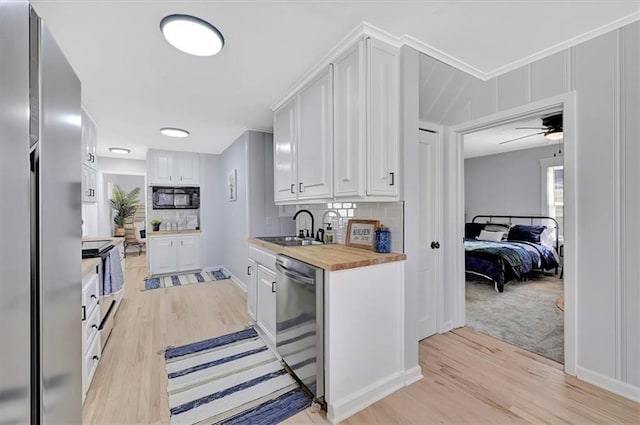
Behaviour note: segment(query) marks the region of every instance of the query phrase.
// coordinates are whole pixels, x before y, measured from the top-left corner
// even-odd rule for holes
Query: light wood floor
[[[511,424],[515,423],[640,424],[640,405],[602,390],[564,374],[560,366],[554,362],[469,329],[465,328],[426,339],[420,343],[420,362],[425,378],[391,395],[349,419],[346,424]],[[85,424],[169,424],[166,388],[166,376],[162,351],[167,346],[184,344],[242,329],[249,324],[244,293],[232,282],[226,281],[141,292],[143,280],[147,273],[145,256],[129,255],[127,259],[126,294],[117,316],[114,330],[104,352],[84,406],[83,419]],[[287,420],[284,424],[327,424],[325,417],[307,410]]]

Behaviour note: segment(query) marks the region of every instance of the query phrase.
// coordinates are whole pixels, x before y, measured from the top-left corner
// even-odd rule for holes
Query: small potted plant
[[[150,222],[150,223],[152,226],[153,231],[158,231],[160,230],[160,226],[162,222],[162,221],[155,219]]]
[[[114,185],[112,196],[110,200],[113,210],[115,210],[115,214],[113,219],[116,227],[114,235],[121,237],[125,235],[125,231],[124,227],[126,219],[134,215],[138,201],[138,196],[141,188],[135,188],[128,193],[122,190],[118,185]]]

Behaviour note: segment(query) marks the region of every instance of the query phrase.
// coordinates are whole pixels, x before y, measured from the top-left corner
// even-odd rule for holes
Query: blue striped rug
[[[253,328],[248,328],[238,332],[178,347],[170,347],[165,350],[165,359],[168,378],[168,392],[171,424],[193,424],[260,425],[277,424],[310,406],[310,400],[295,381],[284,369],[280,362]]]
[[[190,273],[157,277],[149,277],[145,279],[145,290],[147,290],[172,287],[195,283],[201,283],[219,280],[229,279],[229,276],[221,269],[212,271],[197,273]]]

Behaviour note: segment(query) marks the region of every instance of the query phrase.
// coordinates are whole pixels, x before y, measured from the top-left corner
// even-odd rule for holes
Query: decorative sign
[[[237,171],[238,170],[234,169],[229,172],[228,177],[228,199],[231,201],[236,201],[237,199]]]
[[[348,221],[348,225],[345,246],[360,248],[370,250],[374,250],[375,238],[375,231],[379,226],[379,220],[359,220],[353,219]]]

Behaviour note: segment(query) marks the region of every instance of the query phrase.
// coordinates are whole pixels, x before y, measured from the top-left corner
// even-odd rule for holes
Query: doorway
[[[563,251],[562,266],[564,289],[564,365],[565,373],[576,375],[576,320],[575,258],[577,254],[577,248],[575,244],[575,171],[576,156],[575,143],[575,92],[563,95],[550,98],[474,120],[451,128],[448,134],[447,153],[445,163],[445,176],[446,186],[451,189],[448,200],[445,228],[446,242],[444,253],[452,267],[447,270],[447,277],[451,280],[452,292],[450,307],[453,313],[453,327],[461,327],[466,325],[466,308],[465,253],[464,246],[459,241],[464,240],[465,233],[464,168],[464,139],[465,135],[487,128],[555,110],[561,110],[563,114],[563,147],[564,201]]]

